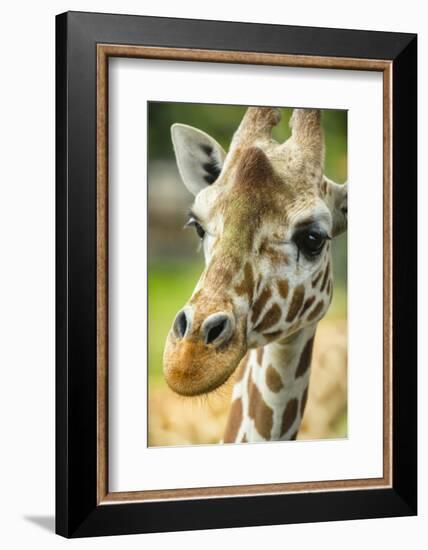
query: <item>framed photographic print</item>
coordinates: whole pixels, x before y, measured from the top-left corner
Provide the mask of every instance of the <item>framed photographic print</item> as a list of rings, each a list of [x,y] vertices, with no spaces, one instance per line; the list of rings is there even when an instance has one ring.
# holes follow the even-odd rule
[[[413,515],[417,511],[416,432],[416,35],[406,34],[70,12],[57,16],[57,232],[56,513],[58,534],[72,537]]]

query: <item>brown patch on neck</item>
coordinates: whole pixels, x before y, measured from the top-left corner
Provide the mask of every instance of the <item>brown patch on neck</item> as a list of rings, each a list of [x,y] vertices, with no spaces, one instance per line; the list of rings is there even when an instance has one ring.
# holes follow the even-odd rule
[[[288,403],[284,411],[283,416],[281,430],[281,437],[283,437],[289,430],[293,424],[297,415],[298,409],[298,403],[297,399],[293,398]]]
[[[308,317],[308,321],[310,321],[314,320],[318,317],[322,310],[324,306],[324,302],[321,300],[316,306],[313,310],[309,315]]]
[[[300,357],[297,369],[296,368],[295,378],[298,378],[302,376],[306,373],[310,366],[311,362],[314,337],[312,337],[306,344],[304,348]]]
[[[305,291],[303,285],[298,285],[294,290],[290,306],[287,314],[286,321],[291,323],[295,319],[302,305],[304,299]]]
[[[283,387],[282,379],[281,378],[279,374],[276,370],[272,365],[269,365],[266,371],[266,383],[268,387],[271,391],[276,393],[280,391]]]
[[[252,309],[252,313],[251,320],[253,324],[257,321],[261,313],[261,312],[269,299],[271,297],[272,293],[269,287],[265,287],[259,297],[256,301]]]
[[[248,383],[248,396],[249,402],[248,415],[254,420],[257,431],[264,439],[268,440],[270,439],[273,422],[273,410],[265,403],[261,394],[255,383],[252,380],[250,375]]]
[[[274,325],[280,320],[281,316],[281,309],[278,304],[274,304],[266,313],[260,323],[254,328],[259,332],[263,332],[268,329]]]
[[[311,296],[313,297],[308,298],[305,302],[301,312],[300,314],[301,318],[310,307],[311,307],[315,300],[316,299],[315,296]]]
[[[279,293],[282,298],[285,299],[287,298],[289,290],[289,284],[287,279],[282,279],[284,280],[278,280],[277,284],[278,290]]]
[[[240,397],[232,402],[231,410],[229,416],[224,437],[223,439],[224,443],[235,443],[236,439],[243,417],[243,412],[242,401]]]

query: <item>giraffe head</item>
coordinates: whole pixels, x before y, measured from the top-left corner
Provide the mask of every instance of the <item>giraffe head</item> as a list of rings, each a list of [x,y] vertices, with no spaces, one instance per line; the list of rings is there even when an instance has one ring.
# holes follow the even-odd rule
[[[274,341],[284,342],[303,326],[315,323],[324,315],[330,303],[332,294],[331,239],[344,231],[347,224],[347,185],[337,185],[323,176],[324,143],[319,110],[295,109],[291,118],[291,137],[281,145],[271,138],[272,127],[280,121],[280,110],[273,108],[249,108],[233,138],[227,154],[215,140],[200,130],[181,124],[172,125],[172,137],[179,171],[185,185],[195,197],[187,225],[193,226],[202,242],[206,266],[188,302],[177,314],[167,338],[164,354],[164,373],[167,382],[173,390],[182,395],[195,395],[210,392],[226,381],[250,348],[263,346]]]

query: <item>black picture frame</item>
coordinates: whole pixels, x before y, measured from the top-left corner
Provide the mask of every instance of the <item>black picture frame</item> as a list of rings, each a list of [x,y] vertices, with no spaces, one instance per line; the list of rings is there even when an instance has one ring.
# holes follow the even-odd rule
[[[165,18],[73,12],[57,15],[56,23],[56,533],[66,537],[76,537],[309,522],[415,515],[417,511],[417,330],[417,230],[417,35],[410,34]],[[97,267],[96,243],[97,103],[97,44],[144,45],[154,47],[264,53],[390,61],[392,84],[392,279],[392,482],[389,488],[325,491],[249,496],[99,504],[97,497],[97,347],[96,281]]]

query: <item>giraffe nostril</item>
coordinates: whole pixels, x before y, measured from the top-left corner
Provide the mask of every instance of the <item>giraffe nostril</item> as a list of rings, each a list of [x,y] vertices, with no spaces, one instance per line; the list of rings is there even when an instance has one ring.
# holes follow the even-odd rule
[[[222,320],[215,326],[208,330],[206,334],[206,343],[208,344],[212,342],[218,338],[223,331],[226,325],[227,321],[228,320]]]
[[[206,344],[210,344],[215,342],[217,344],[225,343],[229,339],[231,335],[233,330],[233,326],[229,316],[225,314],[214,314],[205,321],[202,327],[202,333]]]
[[[189,325],[189,321],[186,314],[185,310],[182,310],[176,317],[173,328],[175,335],[179,338],[184,338],[185,335],[187,331]]]

